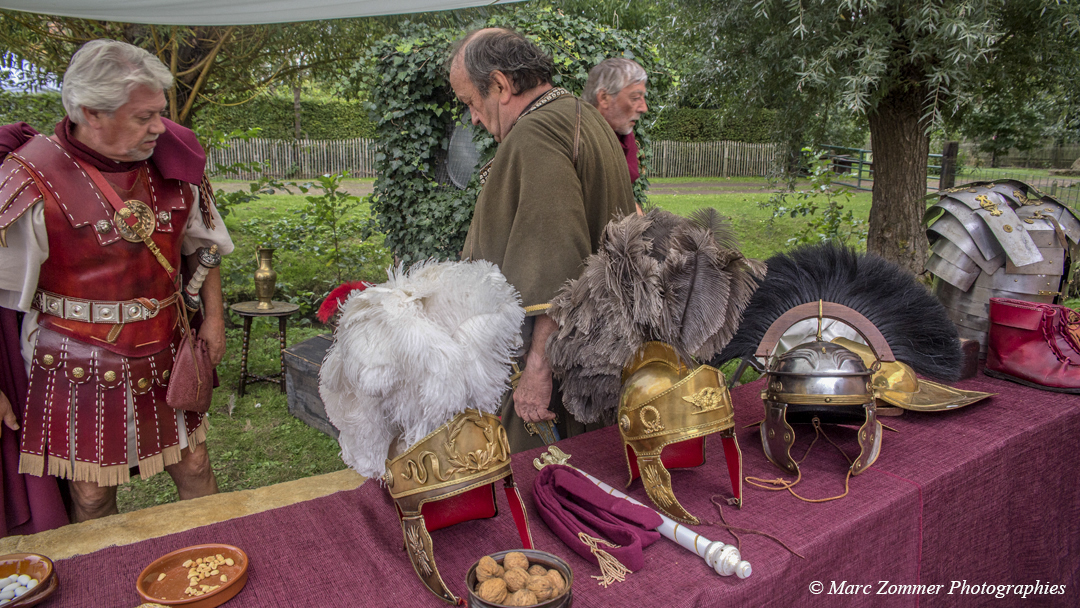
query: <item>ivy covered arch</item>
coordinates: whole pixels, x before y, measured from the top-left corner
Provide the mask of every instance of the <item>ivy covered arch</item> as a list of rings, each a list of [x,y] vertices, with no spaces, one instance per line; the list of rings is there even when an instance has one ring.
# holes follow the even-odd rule
[[[467,188],[461,189],[436,181],[436,167],[445,156],[453,127],[461,121],[464,108],[455,100],[448,82],[446,63],[453,43],[467,30],[404,22],[397,32],[378,41],[363,63],[354,66],[354,83],[367,89],[368,106],[381,150],[376,159],[377,176],[371,203],[389,248],[405,263],[429,257],[455,260],[463,244],[479,189],[475,175]],[[635,196],[644,204],[651,148],[647,129],[674,94],[678,81],[660,57],[657,47],[642,38],[641,33],[610,29],[580,17],[569,16],[548,8],[496,15],[477,27],[510,27],[524,34],[553,55],[555,67],[554,84],[580,95],[592,67],[606,58],[620,56],[636,60],[648,73],[650,112],[635,127],[640,149],[642,176],[635,185]],[[475,137],[484,162],[495,152],[494,140],[480,128]]]

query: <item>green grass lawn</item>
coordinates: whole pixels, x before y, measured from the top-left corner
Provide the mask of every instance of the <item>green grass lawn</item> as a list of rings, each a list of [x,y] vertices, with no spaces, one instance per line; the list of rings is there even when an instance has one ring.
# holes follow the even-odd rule
[[[257,488],[281,482],[345,469],[336,441],[307,425],[288,413],[286,399],[276,384],[260,382],[247,385],[245,397],[236,396],[240,369],[241,328],[227,330],[228,350],[225,360],[217,367],[222,385],[214,392],[207,441],[213,468],[222,492]],[[138,478],[118,490],[118,503],[122,513],[178,500],[175,487],[167,474],[159,474],[145,481]],[[248,363],[250,371],[264,376],[279,371],[277,324],[273,319],[256,319],[253,324]],[[290,346],[327,330],[318,327],[297,328],[290,326],[287,333]]]
[[[649,178],[650,185],[663,185],[693,183],[705,183],[721,187],[734,183],[759,184],[764,187],[769,185],[773,182],[769,178],[763,177],[748,177],[686,177],[664,178]]]
[[[957,181],[986,180],[1012,178],[1019,176],[1026,176],[1040,178],[1050,178],[1049,169],[1008,167],[994,168],[988,167],[962,167],[957,176]]]
[[[213,177],[210,182],[217,188],[229,187],[231,189],[238,187],[246,189],[252,180],[247,180],[229,179]],[[348,178],[341,181],[343,187],[347,189],[351,188],[371,188],[376,178]],[[288,183],[305,183],[309,180],[282,180]],[[297,192],[295,188],[292,188],[293,192]]]
[[[776,253],[790,248],[788,240],[795,237],[807,223],[802,219],[782,218],[770,223],[770,209],[761,208],[761,204],[768,201],[771,194],[767,192],[763,193],[662,195],[653,194],[648,197],[651,204],[680,215],[686,215],[701,207],[713,207],[729,219],[739,239],[741,249],[747,257],[764,259]],[[867,191],[854,194],[848,205],[856,217],[865,220],[869,213],[871,196]]]

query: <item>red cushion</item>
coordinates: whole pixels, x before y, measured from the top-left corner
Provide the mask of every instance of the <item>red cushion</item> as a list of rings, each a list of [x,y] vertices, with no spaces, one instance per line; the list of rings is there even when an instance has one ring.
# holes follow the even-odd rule
[[[440,500],[426,503],[422,506],[421,511],[426,527],[429,532],[447,527],[465,521],[495,517],[498,512],[495,500],[494,484],[488,484],[455,496]]]
[[[705,460],[705,437],[698,437],[669,445],[664,447],[661,453],[661,461],[666,469],[692,468],[704,464]],[[631,446],[626,446],[631,475],[631,479],[637,479],[640,475],[637,462],[636,454]]]

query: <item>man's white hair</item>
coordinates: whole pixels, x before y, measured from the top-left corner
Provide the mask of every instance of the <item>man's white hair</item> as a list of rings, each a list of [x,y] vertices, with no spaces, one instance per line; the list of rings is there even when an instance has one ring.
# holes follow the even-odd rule
[[[647,74],[643,67],[634,61],[623,58],[609,58],[594,67],[590,72],[582,94],[582,99],[594,106],[598,103],[597,98],[599,90],[603,90],[612,96],[616,96],[624,87],[647,81]]]
[[[86,108],[113,113],[128,101],[132,90],[141,85],[153,90],[167,90],[173,86],[173,77],[169,69],[156,57],[144,49],[116,40],[100,39],[88,42],[75,53],[63,78],[61,95],[64,107],[70,120],[77,124],[83,124],[85,120],[82,109]]]

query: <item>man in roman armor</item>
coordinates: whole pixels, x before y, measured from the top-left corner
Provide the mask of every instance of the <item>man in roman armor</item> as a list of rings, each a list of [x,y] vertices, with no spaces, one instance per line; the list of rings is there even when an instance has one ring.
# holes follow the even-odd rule
[[[519,451],[541,445],[541,435],[531,436],[524,425],[556,420],[562,438],[583,432],[586,428],[563,409],[546,354],[546,339],[558,326],[546,313],[553,297],[565,281],[579,276],[584,258],[595,252],[606,224],[614,217],[636,211],[625,157],[613,131],[596,109],[552,84],[553,59],[517,32],[494,28],[471,32],[460,41],[450,57],[450,83],[458,99],[469,108],[473,124],[482,124],[499,144],[495,157],[480,172],[481,189],[462,253],[463,258],[492,261],[520,293],[527,317],[523,328],[524,364],[518,385],[501,412],[512,450]]]
[[[72,521],[82,521],[116,513],[116,486],[127,481],[134,466],[144,479],[165,469],[176,483],[181,500],[218,492],[205,444],[206,422],[202,414],[171,409],[164,399],[183,323],[182,270],[196,268],[198,247],[216,245],[223,255],[234,249],[204,177],[205,154],[192,132],[162,117],[173,78],[168,68],[147,51],[119,41],[98,40],[87,43],[74,55],[62,82],[62,98],[67,114],[50,138],[21,125],[4,133],[23,132],[0,167],[0,306],[22,312],[21,347],[30,382],[21,425],[20,473],[69,479]],[[223,300],[218,269],[211,270],[200,290],[204,318],[199,332],[215,365],[224,357],[225,345]],[[9,429],[19,428],[8,395],[0,399],[0,415]]]

